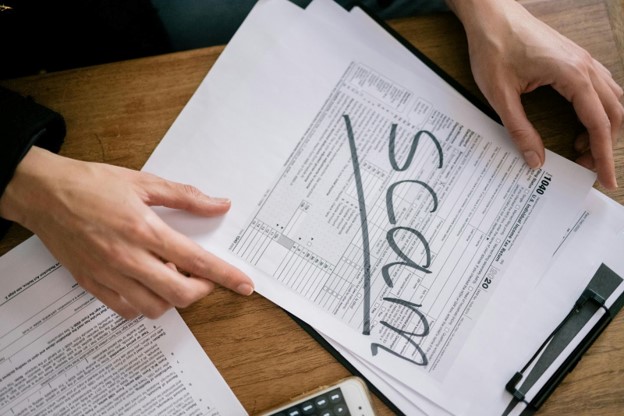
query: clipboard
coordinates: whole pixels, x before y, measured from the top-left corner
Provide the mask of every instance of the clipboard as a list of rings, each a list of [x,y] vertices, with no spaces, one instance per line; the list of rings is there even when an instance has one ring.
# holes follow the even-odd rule
[[[546,339],[522,369],[512,376],[505,388],[512,396],[509,404],[502,416],[508,415],[519,406],[525,407],[519,415],[526,416],[534,414],[555,390],[565,377],[569,373],[574,369],[584,354],[622,308],[624,304],[624,294],[620,295],[612,304],[607,306],[607,301],[624,280],[604,264],[601,264],[585,289],[566,316]],[[574,348],[558,366],[555,362],[564,353],[564,349],[575,344]],[[529,396],[531,389],[546,378],[542,387],[533,394]],[[589,325],[589,331],[579,341],[577,338],[582,330]],[[550,376],[546,371],[555,365],[555,370]],[[595,323],[590,325],[588,321],[599,318]]]
[[[624,304],[624,292],[608,307],[604,306],[607,299],[624,280],[605,265],[602,264],[566,317],[553,331],[536,352],[523,369],[512,375],[507,385],[500,387],[509,393],[510,402],[502,416],[506,416],[518,406],[525,406],[519,416],[532,416],[556,389],[568,373],[574,369],[584,354],[622,308]],[[492,108],[479,99],[442,69],[422,52],[363,4],[356,5],[403,46],[482,112],[496,122],[502,125],[501,119]],[[374,394],[392,411],[398,415],[405,415],[394,404],[312,327],[284,309],[284,312],[324,348],[351,373],[363,379],[370,391]],[[603,314],[543,385],[531,398],[527,400],[528,389],[540,380],[546,369],[550,367],[557,357],[553,352],[562,349],[577,335],[587,321],[601,311]]]

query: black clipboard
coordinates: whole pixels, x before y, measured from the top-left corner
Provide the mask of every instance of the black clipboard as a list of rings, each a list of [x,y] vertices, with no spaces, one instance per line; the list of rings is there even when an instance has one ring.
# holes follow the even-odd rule
[[[526,408],[522,411],[521,416],[528,416],[534,414],[555,390],[569,372],[574,369],[584,354],[607,326],[624,305],[624,292],[613,304],[556,371],[538,393],[532,401],[526,401],[523,390],[518,388],[518,384],[524,377],[522,370],[513,375],[506,386],[500,386],[510,392],[510,403],[503,416],[512,410],[519,404],[525,404]],[[360,8],[382,28],[447,83],[482,112],[496,122],[502,125],[501,119],[492,108],[479,99],[442,69],[429,58],[363,4],[357,4]],[[587,312],[591,307],[604,308],[604,289],[601,295],[592,287],[596,285],[595,280],[608,275],[612,284],[614,279],[624,280],[603,264],[573,307],[572,311],[553,332],[535,354],[528,364],[541,357],[544,349],[549,345],[553,338],[558,336],[563,328],[574,323],[575,312],[585,311],[583,316],[587,316]],[[287,314],[293,320],[325,349],[351,373],[363,379],[370,391],[374,394],[392,411],[398,415],[405,415],[394,404],[312,327],[294,315],[284,310]]]
[[[623,279],[604,264],[601,264],[584,290],[567,315],[546,339],[522,369],[514,374],[505,387],[512,397],[503,415],[507,415],[519,405],[524,406],[520,416],[528,416],[534,414],[555,390],[565,377],[569,373],[574,369],[584,354],[622,308],[624,304],[624,294],[620,295],[608,308],[605,301],[623,284]],[[599,315],[598,320],[573,350],[556,369],[552,375],[546,378],[544,373],[563,352],[563,348],[567,347],[587,324],[589,320]],[[532,398],[527,399],[527,392],[538,382],[543,379],[547,379],[545,383]]]

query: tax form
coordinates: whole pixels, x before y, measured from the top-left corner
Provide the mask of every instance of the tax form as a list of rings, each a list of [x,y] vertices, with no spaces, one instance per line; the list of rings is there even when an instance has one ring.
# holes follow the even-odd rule
[[[528,220],[546,204],[544,196],[555,176],[545,170],[531,171],[510,146],[497,145],[443,113],[431,104],[386,79],[368,67],[352,63],[294,151],[278,181],[262,201],[260,208],[230,247],[234,253],[357,330],[383,342],[373,348],[373,355],[381,348],[424,368],[435,376],[442,377],[481,311],[502,275]],[[417,344],[399,328],[407,328],[420,339]]]
[[[457,391],[468,391],[474,400],[465,414],[500,415],[510,402],[510,395],[500,394],[509,379],[535,352],[541,343],[559,323],[570,308],[574,304],[592,276],[603,263],[624,277],[624,258],[620,255],[624,249],[624,207],[596,190],[591,190],[577,219],[572,223],[545,276],[530,297],[510,313],[505,314],[509,302],[513,300],[513,286],[500,289],[506,293],[497,304],[489,307],[497,312],[481,323],[480,328],[473,333],[459,361],[478,364],[454,369],[454,379]],[[327,338],[330,343],[400,410],[406,415],[449,415],[449,413],[379,368],[354,355],[347,349]],[[495,337],[500,337],[494,346],[503,346],[493,364],[497,371],[479,371],[480,364],[484,361],[479,351]],[[582,337],[581,333],[568,348],[575,348]],[[620,287],[613,298],[617,298],[624,288]],[[557,365],[567,356],[562,354]],[[608,299],[605,305],[610,306],[613,301]]]
[[[237,265],[254,279],[257,291],[312,325],[359,357],[376,366],[444,408],[459,414],[468,407],[469,399],[448,388],[458,356],[504,280],[518,280],[518,303],[539,282],[558,243],[590,190],[596,175],[550,152],[542,169],[534,171],[527,168],[504,130],[447,87],[400,68],[332,26],[306,17],[303,11],[286,2],[269,0],[258,3],[148,162],[144,169],[176,181],[192,183],[209,194],[231,196],[234,207],[222,221],[202,221],[161,209],[164,219],[216,254]]]
[[[223,416],[247,414],[177,312],[172,309],[156,321],[141,317],[127,322],[79,286],[66,269],[53,258],[38,238],[33,237],[0,258],[0,385],[0,415],[59,414],[137,415],[156,414]]]

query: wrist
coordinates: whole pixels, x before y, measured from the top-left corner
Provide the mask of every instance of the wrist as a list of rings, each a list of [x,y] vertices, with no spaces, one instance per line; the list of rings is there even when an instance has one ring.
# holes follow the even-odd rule
[[[519,5],[515,0],[446,0],[448,6],[462,23],[468,35],[477,30],[486,30],[490,27],[497,24],[503,20],[509,20],[509,13]]]
[[[446,0],[447,5],[452,12],[456,14],[459,19],[462,20],[476,14],[482,13],[490,9],[498,7],[502,4],[510,1],[515,2],[515,0]]]
[[[0,217],[18,223],[29,229],[29,212],[36,208],[35,200],[40,199],[45,195],[41,195],[43,189],[40,185],[50,176],[54,159],[61,157],[39,147],[33,146],[24,157],[17,166],[11,179],[0,197]]]

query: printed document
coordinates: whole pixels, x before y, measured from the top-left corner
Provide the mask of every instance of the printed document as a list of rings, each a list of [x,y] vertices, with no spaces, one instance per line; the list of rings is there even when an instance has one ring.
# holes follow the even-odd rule
[[[620,255],[624,250],[624,207],[596,190],[591,191],[576,221],[572,224],[562,244],[557,250],[553,263],[536,289],[527,301],[511,314],[506,312],[505,300],[513,298],[513,287],[500,288],[508,293],[497,305],[491,305],[497,310],[497,314],[491,314],[469,342],[463,357],[465,361],[481,363],[483,359],[478,351],[483,349],[483,339],[501,338],[493,345],[505,347],[495,362],[496,371],[480,372],[477,365],[465,374],[457,373],[456,378],[458,389],[469,389],[475,399],[466,414],[500,415],[510,402],[510,395],[500,394],[502,389],[512,375],[522,367],[568,312],[601,264],[605,264],[620,276],[624,276],[624,258]],[[373,367],[334,341],[326,339],[404,413],[410,415],[445,415],[449,413],[433,404],[427,399],[386,373],[381,368]],[[473,371],[478,372],[478,389],[469,388],[474,376]],[[574,348],[581,339],[583,332],[570,343],[569,348]],[[617,298],[624,290],[621,286],[612,298]],[[614,300],[608,299],[606,305],[610,306]],[[566,355],[562,355],[553,370]],[[501,328],[507,329],[503,334]]]
[[[0,364],[0,415],[33,414],[47,414],[147,415],[158,414],[227,416],[247,414],[177,312],[173,309],[155,321],[142,317],[126,321],[81,288],[66,270],[49,253],[35,236],[0,258]]]
[[[466,365],[461,354],[503,284],[512,280],[516,290],[515,304],[521,305],[543,276],[567,227],[573,222],[595,179],[594,174],[548,151],[543,169],[528,170],[504,129],[433,77],[424,79],[381,56],[339,26],[311,17],[288,1],[268,0],[259,2],[211,70],[146,165],[144,169],[176,181],[194,184],[208,194],[232,197],[233,207],[225,218],[211,221],[164,209],[159,211],[165,220],[219,256],[237,265],[253,278],[258,292],[313,326],[363,360],[380,369],[447,410],[460,414],[470,407],[470,395],[453,390],[454,367]],[[488,370],[497,354],[485,358]]]

